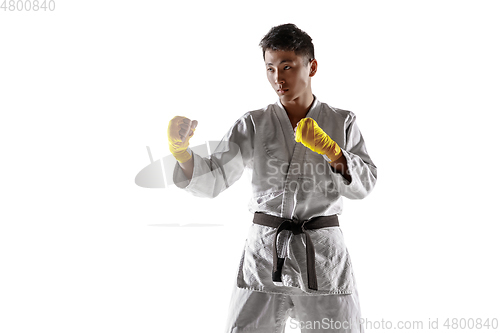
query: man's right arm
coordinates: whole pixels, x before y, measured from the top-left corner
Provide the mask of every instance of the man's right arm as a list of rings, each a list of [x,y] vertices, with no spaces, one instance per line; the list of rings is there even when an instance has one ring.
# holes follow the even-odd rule
[[[203,197],[214,198],[240,178],[247,163],[251,160],[253,153],[253,141],[254,133],[253,122],[250,118],[250,112],[236,121],[208,157],[203,157],[195,153],[185,145],[186,152],[182,152],[183,159],[180,160],[176,158],[179,163],[176,163],[173,172],[174,183],[179,187],[196,196]],[[182,136],[187,132],[188,126],[179,134]]]
[[[192,156],[189,160],[183,163],[178,162],[181,167],[185,176],[190,180],[191,180],[193,174],[194,164],[194,159]]]
[[[192,178],[194,166],[193,156],[186,151],[189,145],[189,139],[194,135],[194,131],[198,123],[196,120],[192,121],[188,118],[179,116],[176,116],[169,122],[168,131],[169,148],[174,157],[178,160],[185,176],[190,180]]]

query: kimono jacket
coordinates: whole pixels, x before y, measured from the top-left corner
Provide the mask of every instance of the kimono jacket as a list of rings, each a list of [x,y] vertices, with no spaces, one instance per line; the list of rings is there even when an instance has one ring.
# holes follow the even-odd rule
[[[248,206],[251,213],[261,212],[271,215],[301,221],[318,216],[342,214],[342,198],[361,199],[368,195],[376,183],[377,170],[368,153],[353,112],[331,107],[315,98],[306,115],[314,120],[339,146],[346,159],[351,178],[350,182],[334,170],[323,156],[295,141],[295,133],[286,111],[280,101],[258,110],[247,112],[234,123],[210,156],[202,157],[192,152],[194,167],[192,179],[188,180],[177,162],[174,170],[173,179],[175,184],[196,196],[214,198],[240,178],[245,170],[250,173],[253,193]],[[275,228],[252,224],[249,231],[241,258],[237,278],[237,287],[265,292],[295,295],[331,294],[351,294],[355,288],[351,262],[340,227],[329,227],[308,231],[315,247],[315,265],[319,290],[308,289],[306,264],[305,235],[294,235],[289,231],[284,231],[279,234],[277,243],[278,255],[285,259],[282,269],[282,282],[272,282],[273,250]]]

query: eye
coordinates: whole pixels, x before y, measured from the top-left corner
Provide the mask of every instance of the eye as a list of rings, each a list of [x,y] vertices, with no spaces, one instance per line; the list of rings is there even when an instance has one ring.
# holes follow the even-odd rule
[[[269,68],[271,67],[267,68],[268,73],[269,72],[272,72],[273,70],[273,68]]]
[[[291,67],[287,65],[285,67],[284,65],[284,70],[290,69]]]

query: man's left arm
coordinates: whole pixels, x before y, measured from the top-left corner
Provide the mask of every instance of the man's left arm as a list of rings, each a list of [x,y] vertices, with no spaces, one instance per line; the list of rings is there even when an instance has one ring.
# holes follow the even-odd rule
[[[352,180],[347,164],[347,160],[343,154],[340,158],[335,161],[329,163],[331,166],[334,172],[338,173],[344,177],[350,184]]]
[[[310,118],[305,118],[301,120],[297,126],[296,135],[296,141],[304,144],[305,146],[318,153],[326,156],[331,166],[331,174],[333,179],[340,194],[351,199],[361,199],[367,196],[371,191],[375,185],[377,177],[377,169],[367,152],[363,138],[359,129],[355,121],[355,115],[351,111],[346,132],[346,142],[343,149],[321,129],[314,119]]]
[[[357,125],[355,113],[350,112],[348,124],[346,127],[346,140],[344,148],[339,148],[341,156],[336,161],[334,156],[331,163],[332,178],[335,182],[340,194],[351,199],[361,199],[367,196],[373,189],[376,183],[377,177],[377,168],[369,155],[362,135]]]

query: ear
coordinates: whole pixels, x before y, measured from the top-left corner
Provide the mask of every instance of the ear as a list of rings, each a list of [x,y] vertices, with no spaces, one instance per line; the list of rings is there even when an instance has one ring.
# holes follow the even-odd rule
[[[309,77],[313,77],[316,74],[317,70],[317,65],[318,67],[317,61],[318,60],[315,59],[311,60],[310,65],[310,70]]]

